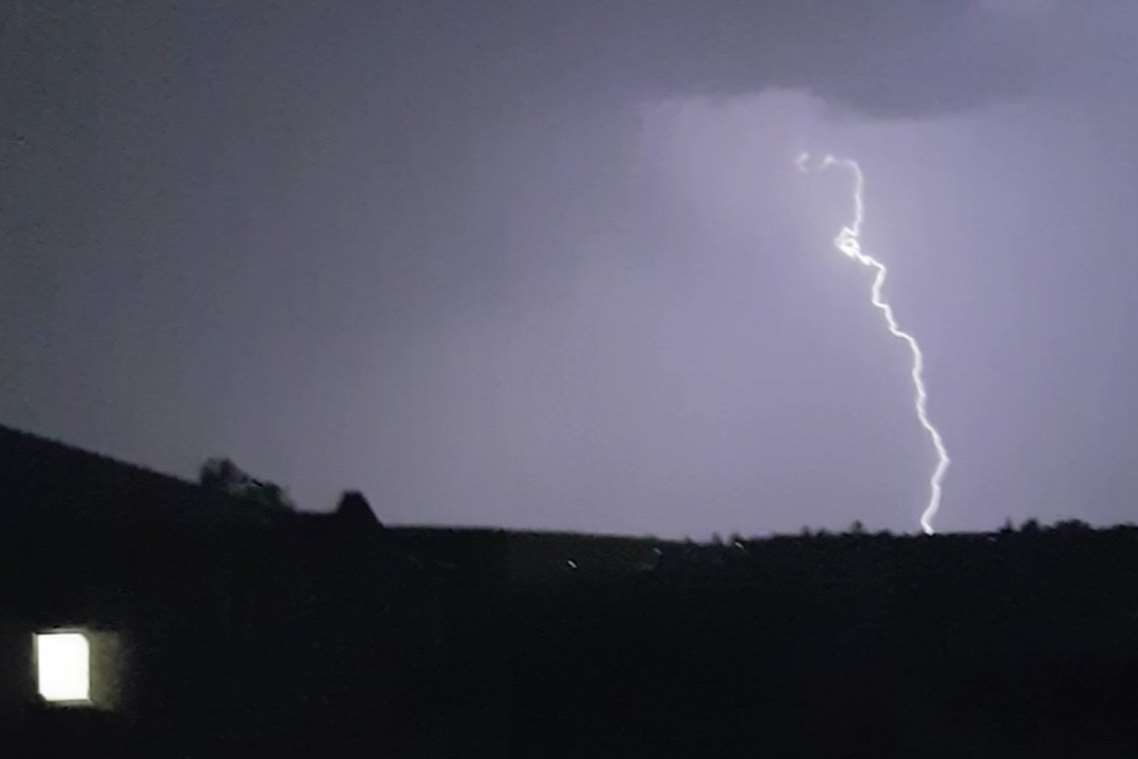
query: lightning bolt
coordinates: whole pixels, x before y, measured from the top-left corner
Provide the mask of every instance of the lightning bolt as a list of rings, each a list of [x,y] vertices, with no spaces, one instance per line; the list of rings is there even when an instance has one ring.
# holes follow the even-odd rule
[[[847,168],[854,174],[854,217],[852,225],[844,225],[832,242],[841,253],[876,272],[871,291],[871,304],[882,312],[890,334],[908,344],[912,354],[911,376],[915,390],[915,411],[920,424],[928,434],[937,453],[937,463],[929,479],[930,493],[928,502],[919,522],[924,532],[929,535],[935,533],[931,522],[939,510],[942,494],[942,481],[951,462],[940,433],[929,419],[927,412],[927,393],[923,376],[924,361],[921,349],[914,336],[900,329],[890,304],[882,298],[881,293],[888,271],[884,263],[863,252],[860,241],[860,235],[864,217],[864,177],[860,165],[853,159],[840,159],[827,153],[816,168],[823,170],[835,165]],[[802,152],[795,161],[799,171],[809,173],[810,153]]]

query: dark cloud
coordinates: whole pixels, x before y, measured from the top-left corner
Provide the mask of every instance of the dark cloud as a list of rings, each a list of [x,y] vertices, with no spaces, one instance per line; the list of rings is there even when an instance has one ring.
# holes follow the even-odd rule
[[[969,3],[900,3],[882,0],[854,3],[817,0],[789,3],[742,3],[735,0],[640,2],[521,2],[469,3],[436,1],[388,3],[355,12],[324,14],[317,24],[305,23],[295,53],[337,58],[331,70],[358,76],[369,69],[372,82],[401,85],[445,103],[468,106],[479,101],[530,108],[572,98],[629,100],[680,94],[734,95],[755,93],[772,86],[804,88],[829,100],[878,115],[907,116],[940,113],[1024,94],[1038,75],[1034,21],[1019,14],[994,14]],[[239,29],[273,28],[306,14],[302,5],[291,5],[284,19],[253,9],[243,9]],[[235,24],[231,7],[213,23]],[[237,33],[231,41],[244,49],[251,41]]]
[[[471,12],[450,28],[473,64],[471,70],[513,92],[642,98],[697,94],[724,96],[756,93],[768,87],[803,88],[836,103],[881,116],[922,116],[979,105],[1028,92],[1037,73],[1029,47],[1035,42],[1022,19],[987,15],[966,3],[829,2],[743,3],[727,0],[699,3],[673,1],[656,3],[526,3],[519,14]]]

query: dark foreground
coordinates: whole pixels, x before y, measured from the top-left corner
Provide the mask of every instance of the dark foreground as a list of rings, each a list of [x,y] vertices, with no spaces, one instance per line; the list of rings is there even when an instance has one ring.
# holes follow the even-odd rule
[[[1138,529],[1091,530],[1079,525],[931,538],[878,535],[800,536],[702,546],[658,541],[492,531],[384,529],[368,514],[348,509],[326,516],[264,511],[169,478],[9,431],[0,433],[0,652],[0,749],[7,756],[90,756],[709,757],[722,756],[1009,757],[1133,757],[1138,750]],[[84,631],[91,641],[91,705],[54,707],[38,698],[31,635],[60,628]]]

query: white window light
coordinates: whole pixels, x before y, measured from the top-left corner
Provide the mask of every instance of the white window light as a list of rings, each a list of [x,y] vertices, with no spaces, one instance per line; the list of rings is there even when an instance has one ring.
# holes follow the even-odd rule
[[[90,670],[90,652],[89,643],[86,636],[77,632],[52,632],[35,635],[35,646],[39,692],[45,700],[52,702],[89,702]]]

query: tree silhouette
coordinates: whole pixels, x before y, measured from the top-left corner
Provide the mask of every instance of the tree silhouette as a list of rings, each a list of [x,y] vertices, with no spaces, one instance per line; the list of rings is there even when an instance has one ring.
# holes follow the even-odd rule
[[[1089,524],[1081,520],[1075,519],[1069,519],[1054,523],[1053,530],[1069,533],[1079,533],[1088,531],[1092,529]]]
[[[247,499],[277,509],[294,510],[295,507],[282,487],[274,483],[256,479],[240,468],[230,458],[218,457],[209,459],[200,467],[198,480],[200,485],[204,488],[225,493],[229,495]]]

